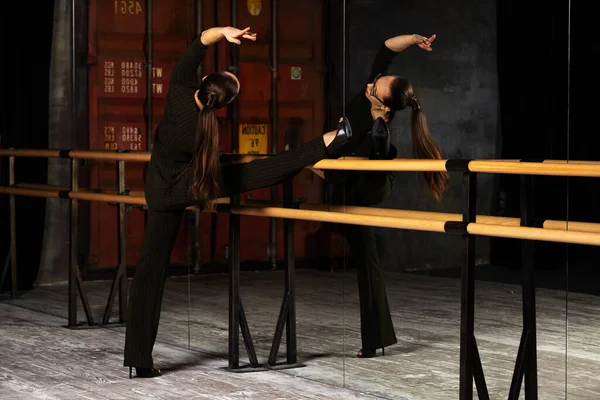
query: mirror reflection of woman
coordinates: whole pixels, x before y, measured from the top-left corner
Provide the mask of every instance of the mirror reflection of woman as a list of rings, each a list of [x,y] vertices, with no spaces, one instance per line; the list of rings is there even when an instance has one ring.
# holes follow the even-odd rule
[[[425,114],[409,80],[401,76],[388,75],[389,66],[398,54],[410,46],[416,45],[426,51],[432,51],[432,44],[436,36],[427,37],[411,34],[388,38],[380,48],[373,62],[364,92],[360,92],[346,104],[346,114],[355,134],[353,139],[341,148],[339,154],[377,159],[392,159],[397,157],[397,150],[391,143],[388,124],[392,122],[397,111],[408,109],[411,114],[411,128],[412,150],[414,158],[441,159],[440,149],[429,133]],[[357,271],[360,308],[362,348],[356,355],[362,358],[376,357],[376,350],[398,343],[390,312],[374,229],[369,226],[342,225],[341,230],[348,241]],[[390,172],[325,171],[325,178],[340,189],[340,201],[347,205],[362,206],[377,206],[390,196],[395,176]],[[423,176],[434,199],[439,202],[446,191],[449,178],[447,172],[425,172]]]

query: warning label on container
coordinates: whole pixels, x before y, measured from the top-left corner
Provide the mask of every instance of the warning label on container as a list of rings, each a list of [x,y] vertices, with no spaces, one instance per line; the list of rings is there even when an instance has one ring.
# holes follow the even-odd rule
[[[99,88],[101,97],[129,97],[142,98],[146,97],[146,68],[142,60],[112,59],[102,59],[100,62],[99,75],[100,83]],[[154,97],[165,97],[167,92],[167,84],[171,69],[170,67],[168,72],[165,67],[157,66],[152,68],[152,91]]]
[[[239,154],[267,154],[268,142],[268,124],[240,124],[239,129]]]
[[[145,136],[143,129],[144,124],[128,123],[118,123],[102,122],[100,125],[101,132],[104,132],[104,150],[121,150],[144,151],[146,146],[145,140]]]

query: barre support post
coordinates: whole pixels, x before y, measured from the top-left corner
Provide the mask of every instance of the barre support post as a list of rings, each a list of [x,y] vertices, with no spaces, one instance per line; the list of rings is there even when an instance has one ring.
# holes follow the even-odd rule
[[[68,327],[77,327],[77,279],[75,271],[78,267],[77,262],[77,253],[78,243],[77,239],[78,231],[78,199],[70,199],[70,210],[69,223],[70,229],[69,252],[69,266],[68,293]],[[71,191],[78,191],[78,185],[79,164],[78,160],[72,159],[71,162]]]
[[[74,328],[78,326],[77,317],[77,293],[79,292],[88,325],[93,326],[94,322],[90,305],[83,287],[83,282],[79,270],[79,260],[78,256],[79,244],[79,231],[78,227],[79,221],[79,207],[77,199],[70,199],[70,210],[69,223],[70,227],[69,254],[69,269],[68,292],[68,328]],[[71,192],[79,192],[79,159],[71,159]]]
[[[68,327],[77,327],[77,279],[75,270],[78,269],[77,260],[77,253],[78,243],[77,239],[78,231],[78,199],[70,199],[70,210],[69,221],[70,229],[69,252],[69,268],[68,291]],[[70,190],[74,192],[78,190],[79,160],[71,159],[71,186]]]
[[[294,220],[285,218],[284,223],[285,235],[284,240],[286,265],[285,268],[285,290],[288,301],[288,307],[286,325],[286,342],[287,364],[297,364],[296,308],[295,283],[295,253]],[[293,207],[293,179],[291,178],[285,182],[283,186],[284,194],[284,201],[288,207]]]
[[[538,399],[537,362],[536,317],[534,241],[529,240],[521,240],[522,295],[523,309],[523,329],[510,388],[508,399],[515,400],[519,398],[522,383],[525,382],[525,400]],[[532,226],[534,221],[533,214],[533,176],[525,175],[520,177],[521,200],[520,198],[521,226]]]
[[[267,364],[271,367],[275,367],[277,363],[277,358],[283,335],[284,327],[286,330],[286,368],[302,367],[297,362],[297,338],[296,331],[295,274],[294,230],[294,220],[288,218],[284,220],[284,242],[285,262],[284,295],[282,301],[271,348]],[[298,205],[293,198],[293,178],[286,180],[283,184],[283,195],[284,207],[297,209]]]
[[[239,292],[240,276],[240,261],[239,257],[240,237],[240,215],[231,213],[229,216],[229,307],[229,343],[228,366],[229,370],[234,370],[239,368],[239,334],[240,296]],[[239,195],[231,196],[231,205],[239,204]]]
[[[118,264],[116,273],[112,283],[103,318],[102,323],[104,325],[108,324],[110,319],[110,315],[112,311],[116,294],[118,293],[119,299],[119,323],[124,324],[127,306],[127,256],[126,233],[126,205],[120,201],[117,205],[117,228]],[[117,194],[121,195],[126,194],[125,185],[125,161],[119,159],[116,163]]]
[[[123,203],[119,203],[118,219],[119,225],[119,242],[118,246],[119,262],[119,269],[118,273],[119,283],[119,322],[124,324],[127,307],[128,292],[127,285],[127,256],[126,215],[126,205]],[[118,192],[122,195],[125,191],[125,161],[117,161],[118,187]]]
[[[463,236],[465,240],[465,250],[466,254],[461,275],[461,318],[460,341],[460,380],[459,399],[464,400],[473,399],[473,379],[475,382],[479,399],[489,399],[487,387],[474,333],[474,274],[476,254],[476,236],[466,232]],[[463,223],[467,225],[476,221],[477,179],[477,174],[472,172],[463,172]]]
[[[18,288],[17,275],[17,265],[16,232],[16,202],[15,195],[11,194],[9,198],[10,204],[10,234],[11,242],[10,246],[11,274],[11,298],[15,300]],[[15,177],[15,156],[9,156],[9,184],[12,188],[16,184]]]

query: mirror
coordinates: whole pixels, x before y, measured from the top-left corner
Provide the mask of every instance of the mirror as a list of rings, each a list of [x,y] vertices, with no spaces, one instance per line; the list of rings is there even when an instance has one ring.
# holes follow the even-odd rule
[[[432,158],[418,129],[425,121],[431,137],[442,153],[441,159],[498,159],[557,158],[558,129],[553,128],[564,116],[550,94],[539,101],[526,101],[528,90],[549,90],[546,84],[556,71],[547,69],[534,77],[521,71],[533,69],[533,60],[551,57],[562,44],[551,40],[531,51],[514,47],[516,27],[532,20],[510,12],[511,4],[479,3],[468,12],[460,12],[455,4],[424,4],[402,5],[385,1],[376,3],[346,3],[346,101],[357,97],[369,107],[394,119],[388,123],[392,143],[398,150],[398,158]],[[386,397],[429,398],[458,398],[460,392],[483,390],[483,385],[460,385],[462,354],[472,353],[475,382],[484,377],[490,398],[506,397],[510,393],[523,327],[523,271],[520,240],[477,235],[475,253],[470,262],[474,270],[474,343],[461,342],[461,320],[468,321],[460,303],[468,300],[460,279],[466,272],[467,240],[459,235],[413,230],[374,228],[378,262],[354,259],[355,268],[348,262],[345,299],[347,355],[345,369],[345,387]],[[538,289],[537,304],[538,383],[540,398],[564,393],[566,323],[565,280],[564,246],[553,243],[533,243]],[[431,214],[417,214],[421,211],[437,213],[440,219],[460,221],[465,201],[462,172],[451,172],[448,188],[439,204],[434,199],[435,185],[428,185],[421,172],[396,172],[392,193],[376,206],[387,216],[401,215],[405,218],[432,218]],[[494,223],[518,223],[520,214],[520,176],[480,173],[476,177],[476,215],[497,217]],[[562,179],[535,179],[536,214],[564,220],[566,188]],[[374,358],[357,358],[354,353],[364,345],[365,332],[389,326],[390,316],[396,341]],[[361,281],[360,269],[372,264],[383,269],[368,281],[371,291],[359,292]],[[378,309],[377,320],[361,330],[361,303]],[[361,121],[354,110],[347,106],[347,118]],[[550,14],[539,20],[540,28],[549,20]],[[477,353],[484,373],[477,371]],[[515,60],[531,60],[527,67]],[[384,346],[383,337],[373,347]],[[412,131],[411,121],[420,122]],[[545,200],[551,194],[556,203]]]

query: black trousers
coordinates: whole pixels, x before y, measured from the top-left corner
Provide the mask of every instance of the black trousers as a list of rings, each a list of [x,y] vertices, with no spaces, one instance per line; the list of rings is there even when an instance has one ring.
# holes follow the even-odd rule
[[[171,186],[158,188],[156,184],[161,166],[152,165],[152,160],[149,167],[145,191],[148,204],[147,221],[140,260],[137,264],[130,292],[129,304],[126,320],[126,334],[124,354],[124,365],[143,368],[153,368],[152,352],[158,331],[165,278],[171,255],[185,208],[195,204],[189,190],[194,171],[186,169]],[[221,165],[221,196],[225,197],[251,190],[272,186],[292,177],[306,167],[327,157],[323,140],[319,137],[290,151],[265,159],[243,164]]]
[[[359,295],[362,345],[362,349],[375,349],[389,346],[397,342],[386,292],[383,272],[380,265],[379,255],[375,235],[375,228],[370,226],[342,225],[341,231],[347,239],[354,257],[352,261],[357,271],[357,280]],[[363,206],[373,206],[379,204],[388,197],[392,189],[394,177],[392,173],[378,172],[360,172],[352,182],[343,185],[344,201],[346,205]]]

